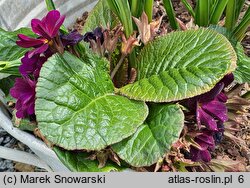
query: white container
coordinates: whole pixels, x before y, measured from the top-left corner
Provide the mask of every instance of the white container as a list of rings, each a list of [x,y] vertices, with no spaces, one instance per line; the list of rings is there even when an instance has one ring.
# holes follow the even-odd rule
[[[47,13],[46,5],[44,0],[0,0],[0,27],[9,30],[14,30],[18,29],[22,27],[26,27],[30,26],[31,19],[36,18],[42,18]],[[90,11],[94,6],[97,2],[97,0],[54,0],[57,9],[64,15],[66,15],[66,19],[64,23],[65,26],[68,27],[72,25],[78,17],[80,17],[86,11]]]
[[[19,151],[15,150],[11,150],[7,148],[0,147],[0,158],[5,158],[34,165],[45,169],[49,171],[61,172],[69,171],[60,161],[57,157],[55,153],[49,148],[39,139],[32,135],[26,132],[20,130],[14,127],[3,106],[0,106],[0,126],[4,129],[11,135],[29,147],[36,155],[33,155]],[[45,15],[47,11],[46,6],[44,0],[0,0],[0,27],[1,27],[7,30],[14,30],[18,29],[22,27],[29,27],[31,19],[36,18],[41,18]],[[83,14],[83,12],[91,10],[97,2],[97,0],[54,0],[57,9],[64,15],[66,15],[66,19],[64,25],[67,27],[71,26],[75,21],[75,20]],[[3,97],[0,90],[0,100]]]

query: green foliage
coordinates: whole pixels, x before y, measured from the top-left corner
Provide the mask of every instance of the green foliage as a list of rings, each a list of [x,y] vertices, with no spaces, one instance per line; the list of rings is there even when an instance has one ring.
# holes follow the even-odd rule
[[[241,41],[244,37],[247,30],[250,24],[250,6],[247,11],[241,21],[239,25],[235,28],[234,33],[235,36],[238,41]]]
[[[207,29],[200,29],[195,31],[191,30],[183,32],[174,32],[157,39],[145,46],[139,55],[137,65],[137,82],[127,85],[119,90],[121,94],[133,99],[146,101],[159,102],[167,102],[180,100],[202,94],[212,89],[219,80],[235,69],[237,60],[235,52],[229,41],[222,35]]]
[[[4,92],[5,96],[8,96],[9,94],[10,88],[13,87],[15,80],[15,76],[9,76],[0,80],[0,89]]]
[[[217,24],[219,22],[222,15],[225,9],[228,2],[228,0],[215,0],[215,2],[212,7],[210,19],[210,24]]]
[[[118,21],[114,14],[112,13],[108,4],[107,0],[100,0],[89,14],[89,15],[84,25],[83,29],[83,33],[89,32],[94,30],[96,27],[101,26],[105,28],[107,28],[108,24],[112,28]]]
[[[237,54],[238,59],[237,64],[237,68],[235,72],[234,71],[235,78],[238,83],[243,83],[247,82],[250,83],[250,58],[244,53],[244,49],[240,43],[238,43],[235,48],[235,50]]]
[[[29,36],[33,36],[34,35],[31,31],[31,30],[27,28],[23,28],[12,32],[6,31],[0,28],[0,73],[5,73],[13,75],[20,75],[18,69],[21,63],[20,58],[30,49],[21,48],[16,44],[17,36],[17,34],[24,34]]]
[[[124,28],[124,31],[127,38],[129,38],[130,34],[131,36],[133,32],[133,27],[132,16],[130,8],[129,3],[127,0],[123,1],[111,0],[107,0],[108,4],[111,9],[118,17]]]
[[[61,149],[58,147],[54,147],[53,149],[56,154],[63,164],[69,168],[72,172],[102,172],[119,171],[123,169],[123,168],[111,162],[107,162],[104,168],[98,168],[98,161],[89,159],[90,154],[87,153],[82,151],[68,151]]]
[[[104,148],[109,145],[116,143],[132,135],[145,119],[148,113],[147,107],[143,102],[133,101],[121,96],[114,95],[114,87],[112,82],[108,73],[107,64],[106,60],[96,57],[88,57],[89,61],[97,63],[91,66],[80,60],[74,56],[67,53],[62,56],[56,54],[45,63],[41,71],[37,86],[36,103],[36,112],[39,129],[48,140],[57,145],[69,150],[79,150],[83,149],[92,150],[99,150]]]
[[[144,166],[149,166],[157,162],[170,148],[173,143],[178,140],[179,137],[184,125],[184,115],[181,109],[178,105],[174,104],[167,105],[163,104],[161,105],[157,104],[150,107],[149,115],[145,123],[139,127],[136,133],[132,136],[126,139],[119,143],[112,146],[114,150],[119,156],[121,158],[133,166],[139,167]]]
[[[224,35],[231,43],[234,48],[237,55],[237,67],[235,71],[233,72],[235,77],[235,79],[238,83],[242,83],[246,82],[250,83],[250,58],[246,55],[245,55],[243,46],[234,38],[234,34],[226,29],[226,28],[218,26],[210,26],[209,28],[214,30],[219,33]]]
[[[171,0],[163,0],[163,3],[166,10],[167,15],[168,15],[171,27],[176,30],[177,29],[179,29],[179,26],[175,17],[175,14]]]
[[[197,0],[196,3],[195,23],[200,26],[207,26],[209,25],[210,7],[211,9],[210,5],[210,1],[212,0]]]

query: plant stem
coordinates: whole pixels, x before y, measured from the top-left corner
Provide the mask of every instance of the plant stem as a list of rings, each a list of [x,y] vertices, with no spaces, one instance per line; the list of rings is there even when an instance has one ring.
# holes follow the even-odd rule
[[[154,0],[146,0],[145,7],[144,6],[145,13],[146,13],[148,17],[148,21],[151,22],[153,17],[153,6]]]
[[[163,0],[164,6],[166,10],[167,14],[168,15],[171,27],[176,30],[179,29],[179,25],[175,17],[175,14],[171,0]]]
[[[181,0],[181,1],[184,5],[193,18],[195,18],[195,13],[192,7],[187,1],[188,0]]]
[[[125,32],[126,38],[129,38],[130,34],[131,36],[133,32],[133,26],[132,17],[128,0],[107,0],[108,3],[110,7],[118,17],[122,24],[124,28]]]
[[[122,55],[118,63],[113,70],[111,74],[111,79],[113,80],[114,77],[121,66],[126,56],[127,55],[122,54]]]
[[[226,16],[226,20],[225,24],[226,28],[230,31],[234,28],[236,21],[235,15],[236,11],[236,0],[229,0],[228,5],[227,3]]]
[[[244,37],[247,30],[250,24],[250,6],[242,19],[240,24],[235,28],[234,33],[235,36],[238,41],[241,41]]]
[[[131,0],[131,12],[132,16],[138,17],[137,16],[137,12],[138,4],[138,0]]]
[[[210,7],[210,1],[208,0],[199,0],[197,1],[196,10],[196,14],[195,14],[196,16],[195,21],[196,19],[196,24],[200,26],[208,26],[209,24]]]
[[[217,24],[219,21],[223,13],[228,2],[228,0],[217,0],[215,3],[211,12],[211,15],[210,24]]]

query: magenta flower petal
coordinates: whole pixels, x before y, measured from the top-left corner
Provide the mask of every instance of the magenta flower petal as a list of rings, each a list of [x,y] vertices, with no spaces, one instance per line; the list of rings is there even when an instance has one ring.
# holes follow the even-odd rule
[[[15,42],[17,43],[17,45],[24,48],[28,48],[32,47],[39,46],[43,45],[45,43],[44,39],[37,39],[31,38],[22,34],[19,34],[18,36],[19,40]]]
[[[32,56],[39,54],[41,54],[45,52],[49,47],[49,45],[47,44],[45,44],[28,52],[28,57],[31,58],[32,58]]]
[[[32,31],[38,35],[42,37],[48,39],[46,40],[51,40],[51,38],[48,32],[42,22],[38,19],[32,19],[31,22]]]
[[[200,151],[199,156],[200,154],[200,159],[205,162],[210,162],[211,160],[211,155],[209,151],[207,150],[203,150],[205,151]]]
[[[199,96],[198,97],[199,102],[208,102],[214,100],[219,93],[221,93],[221,91],[222,91],[224,87],[224,83],[221,82],[217,84],[213,89],[206,93]]]
[[[210,130],[216,131],[217,129],[217,124],[213,117],[208,114],[201,108],[200,107],[197,111],[196,117],[197,121],[198,127],[201,127],[201,125],[204,125]]]
[[[30,58],[28,58],[28,51],[23,58],[21,60],[22,63],[20,67],[19,68],[19,72],[24,76],[29,76],[27,75],[31,74],[35,71],[36,67],[36,62],[38,61],[39,57],[39,55],[34,56]]]
[[[220,82],[223,82],[225,86],[226,87],[234,81],[234,76],[231,72],[231,74],[228,74],[225,76],[224,77]]]
[[[22,63],[20,67],[19,68],[19,72],[25,77],[29,75],[32,75],[36,77],[34,78],[38,78],[40,71],[41,68],[43,64],[47,59],[46,57],[40,57],[40,55],[35,55],[30,58],[28,56],[28,51],[22,59],[21,58]]]
[[[207,103],[203,103],[202,105],[202,109],[214,117],[215,117],[222,122],[224,122],[228,120],[227,113],[227,109],[224,103],[222,103],[218,101],[215,100]]]
[[[228,99],[228,97],[223,93],[218,94],[220,95],[216,95],[218,96],[214,99],[219,101],[225,103],[226,103]]]
[[[13,97],[17,99],[16,105],[15,107],[17,111],[16,116],[19,118],[25,118],[29,115],[30,115],[34,114],[35,98],[35,90],[36,82],[31,80],[28,78],[17,78],[15,81],[14,87],[12,89],[11,87],[10,93],[12,96]]]
[[[193,147],[191,147],[190,152],[192,161],[196,162],[201,161],[207,162],[211,161],[211,156],[209,151],[207,150],[202,150],[202,151],[197,149]]]
[[[33,19],[31,22],[32,30],[37,34],[42,37],[46,38],[46,39],[50,40],[55,37],[58,33],[59,30],[65,19],[65,16],[61,16],[59,11],[55,10],[51,10],[42,20],[37,19]]]
[[[214,139],[212,134],[207,133],[203,133],[205,134],[200,135],[197,137],[195,138],[197,139],[196,142],[202,146],[200,147],[205,147],[201,145],[203,144],[201,143],[203,143],[213,148],[215,145]]]

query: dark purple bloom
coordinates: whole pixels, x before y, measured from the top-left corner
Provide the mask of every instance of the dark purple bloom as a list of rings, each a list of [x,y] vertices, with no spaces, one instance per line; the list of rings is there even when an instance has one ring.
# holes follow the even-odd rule
[[[96,42],[100,42],[100,44],[103,44],[104,40],[104,36],[102,28],[98,27],[92,32],[87,32],[84,36],[84,41],[87,42],[95,41]]]
[[[12,88],[11,88],[10,92],[11,96],[17,99],[17,101],[15,107],[17,111],[16,116],[19,118],[25,118],[29,116],[29,115],[33,115],[35,112],[35,93],[36,81],[32,81],[32,80],[26,77],[24,78],[16,78],[14,87]]]
[[[225,95],[222,91],[223,90],[225,86],[229,85],[233,80],[233,76],[234,75],[230,74],[224,77],[212,90],[202,95],[193,98],[188,101],[188,106],[189,106],[191,110],[196,110],[196,118],[198,127],[201,128],[201,125],[205,125],[209,130],[216,131],[218,130],[217,125],[218,121],[223,123],[228,120],[227,113],[227,109],[225,105],[226,100],[227,102],[227,98]]]
[[[209,151],[210,151],[214,150],[215,146],[214,138],[213,137],[213,133],[209,131],[203,129],[202,134],[201,134],[195,138],[195,142],[199,144],[200,146],[200,148],[199,149],[192,146],[191,147],[190,151],[192,160],[195,161],[200,161],[209,162],[211,160],[211,156]]]
[[[19,72],[23,75],[21,76],[27,77],[28,75],[32,75],[36,78],[40,77],[39,76],[40,70],[42,66],[47,59],[45,56],[35,55],[30,58],[28,56],[28,51],[22,59],[21,58],[22,63],[20,67],[19,68]]]
[[[61,35],[60,37],[62,41],[63,45],[64,46],[73,46],[77,44],[78,43],[83,40],[84,37],[76,30],[73,31],[68,34],[64,35]]]
[[[30,51],[29,50],[28,57],[30,58],[35,55],[44,53],[53,43],[52,39],[56,37],[58,35],[59,31],[60,28],[64,21],[65,17],[66,16],[61,16],[59,11],[55,10],[48,12],[48,14],[41,20],[37,19],[33,19],[31,22],[31,26],[34,33],[36,33],[39,37],[35,39],[36,38],[31,38],[27,36],[20,34],[18,36],[19,40],[15,43],[20,46],[24,48],[28,48],[33,47],[34,49]]]
[[[211,159],[210,151],[214,150],[215,144],[221,141],[223,134],[224,130],[223,123],[228,120],[226,104],[227,100],[227,96],[223,93],[223,89],[230,84],[233,80],[233,75],[229,74],[224,77],[212,90],[202,95],[193,98],[188,100],[187,103],[188,106],[191,111],[195,111],[197,124],[200,130],[200,134],[194,137],[194,141],[201,147],[199,148],[191,146],[190,151],[191,157],[193,161],[200,161],[209,162]],[[206,128],[202,128],[203,124]]]

